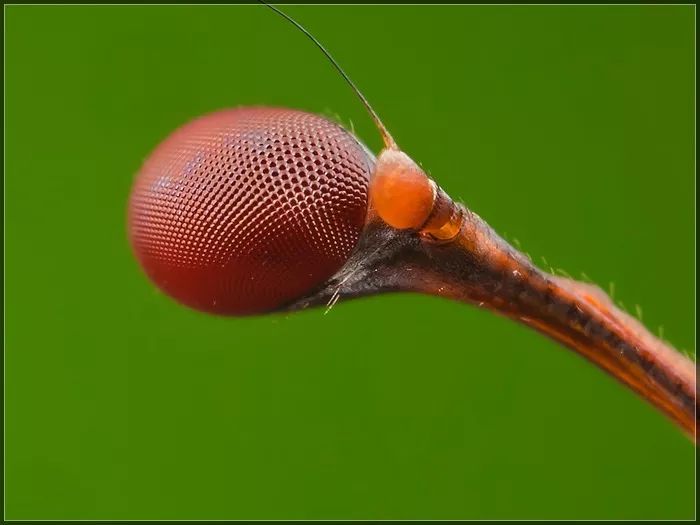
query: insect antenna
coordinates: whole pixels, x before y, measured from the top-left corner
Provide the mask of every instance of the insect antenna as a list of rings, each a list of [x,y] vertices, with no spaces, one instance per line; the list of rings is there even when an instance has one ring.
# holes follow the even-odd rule
[[[299,23],[291,17],[276,7],[262,0],[258,2],[266,6],[287,20],[310,39],[323,53],[360,99],[372,118],[380,133],[386,147],[390,149],[398,149],[395,141],[369,102],[348,75],[325,47],[306,29]]]

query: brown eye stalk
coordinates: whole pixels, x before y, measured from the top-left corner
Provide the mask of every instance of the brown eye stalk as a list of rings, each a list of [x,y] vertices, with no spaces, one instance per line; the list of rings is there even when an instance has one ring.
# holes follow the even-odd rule
[[[133,249],[146,273],[160,289],[180,302],[197,309],[218,314],[239,315],[296,310],[343,299],[391,291],[414,291],[485,307],[546,334],[590,360],[665,413],[695,441],[697,404],[695,363],[653,335],[637,321],[619,309],[596,287],[545,273],[495,233],[476,213],[453,201],[396,143],[371,106],[330,54],[310,33],[275,7],[268,6],[300,29],[322,50],[360,98],[377,125],[386,145],[376,159],[355,137],[333,122],[301,111],[273,108],[241,108],[216,112],[190,122],[165,139],[144,164],[135,181],[129,203],[129,231]]]

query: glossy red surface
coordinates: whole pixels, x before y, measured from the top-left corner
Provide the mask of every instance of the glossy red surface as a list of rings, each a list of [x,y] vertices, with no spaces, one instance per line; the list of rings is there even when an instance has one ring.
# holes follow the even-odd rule
[[[167,294],[190,307],[217,314],[244,315],[270,311],[314,289],[340,269],[355,246],[365,220],[372,157],[354,137],[338,125],[319,116],[294,110],[270,108],[239,108],[212,113],[188,123],[166,138],[145,162],[134,183],[129,203],[128,219],[129,235],[136,257],[152,281]]]

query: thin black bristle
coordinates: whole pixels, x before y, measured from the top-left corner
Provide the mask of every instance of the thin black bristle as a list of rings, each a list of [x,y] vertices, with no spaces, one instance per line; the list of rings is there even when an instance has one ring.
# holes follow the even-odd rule
[[[357,95],[370,114],[381,134],[387,148],[396,148],[396,144],[393,138],[386,128],[383,123],[366,98],[326,48],[307,30],[299,23],[291,17],[276,7],[262,0],[258,2],[268,7],[291,23],[304,34],[320,49]]]

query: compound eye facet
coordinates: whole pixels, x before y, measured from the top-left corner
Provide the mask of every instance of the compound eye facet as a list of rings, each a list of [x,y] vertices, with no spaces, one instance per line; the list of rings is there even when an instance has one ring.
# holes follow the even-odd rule
[[[143,165],[131,192],[128,215],[129,237],[140,264],[156,285],[175,299],[195,309],[226,315],[246,315],[270,311],[310,292],[338,271],[354,248],[366,220],[369,178],[375,161],[369,152],[349,133],[335,123],[310,113],[278,108],[243,108],[220,111],[197,119],[181,127],[161,143]]]

